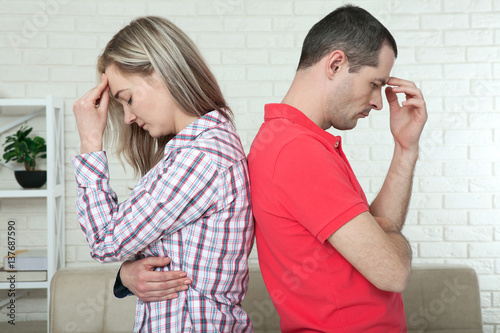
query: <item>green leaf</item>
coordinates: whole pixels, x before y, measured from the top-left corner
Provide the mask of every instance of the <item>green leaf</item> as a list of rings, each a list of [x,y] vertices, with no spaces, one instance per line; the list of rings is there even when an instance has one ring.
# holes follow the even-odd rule
[[[17,144],[13,143],[9,145],[4,148],[4,151],[7,151],[14,150],[16,145]]]
[[[45,144],[45,139],[41,137],[37,136],[32,140],[38,145],[40,145],[40,146]]]
[[[29,136],[34,128],[23,125],[16,133],[6,137],[4,144],[3,142],[4,150],[3,158],[6,162],[15,161],[18,163],[24,164],[26,170],[34,170],[36,166],[36,159],[46,158],[46,152],[47,148],[45,139],[39,136],[35,136],[32,140]]]
[[[3,155],[3,159],[7,162],[10,162],[10,160],[14,160],[15,161],[17,159],[16,154],[15,152],[8,152]]]
[[[25,153],[28,152],[28,143],[25,141],[19,143],[19,150],[21,153]]]
[[[18,132],[18,137],[23,138],[23,139],[27,137],[32,132],[33,128],[31,127],[21,127],[19,131]]]

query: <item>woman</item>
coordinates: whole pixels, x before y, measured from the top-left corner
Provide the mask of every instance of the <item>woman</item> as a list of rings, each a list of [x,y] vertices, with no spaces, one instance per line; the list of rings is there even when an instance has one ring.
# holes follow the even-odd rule
[[[184,272],[193,281],[190,287],[173,299],[154,302],[138,302],[134,332],[252,332],[252,323],[240,305],[248,285],[247,259],[252,246],[253,230],[247,164],[239,138],[232,124],[231,113],[216,81],[191,40],[168,20],[157,17],[145,17],[134,20],[113,37],[98,60],[98,72],[102,74],[100,83],[73,105],[81,141],[81,155],[73,158],[78,188],[77,209],[80,223],[91,249],[91,255],[98,261],[107,262],[146,257],[171,257],[170,265],[159,269],[175,272],[175,278]],[[102,150],[102,141],[108,115],[118,152],[142,177],[126,201],[118,203],[116,194],[110,188],[106,154]]]

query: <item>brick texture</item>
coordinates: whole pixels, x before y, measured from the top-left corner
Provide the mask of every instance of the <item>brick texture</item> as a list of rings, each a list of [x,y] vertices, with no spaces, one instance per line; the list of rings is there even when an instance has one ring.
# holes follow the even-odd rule
[[[247,152],[263,118],[263,103],[280,101],[293,78],[303,39],[311,25],[339,5],[350,2],[364,7],[381,20],[394,34],[401,50],[392,74],[417,82],[426,97],[430,120],[423,135],[407,226],[403,231],[413,245],[415,262],[461,263],[475,268],[480,277],[485,332],[500,332],[500,149],[500,33],[500,3],[496,0],[446,0],[386,1],[354,0],[350,1],[294,0],[253,1],[249,0],[118,1],[78,0],[22,0],[3,3],[0,8],[0,98],[39,98],[49,93],[64,99],[66,110],[66,250],[67,266],[93,265],[86,242],[77,222],[74,207],[76,193],[70,157],[78,152],[79,143],[71,108],[74,101],[94,86],[96,58],[110,37],[133,18],[140,15],[160,15],[171,19],[192,37],[212,68],[236,116],[237,127]],[[369,198],[375,198],[390,162],[393,142],[388,127],[388,109],[386,105],[383,110],[361,122],[353,132],[341,133],[345,150]],[[27,245],[43,245],[44,227],[40,200],[1,200],[0,205],[0,222],[19,213],[18,223],[32,231],[21,234]],[[129,167],[126,173],[117,160],[111,158],[112,185],[123,200],[136,181]],[[34,293],[18,315],[18,320],[43,317],[46,310],[38,294]],[[0,167],[0,183],[13,183],[11,170]],[[0,123],[7,122],[13,116],[0,111]],[[1,237],[0,257],[7,253]],[[258,264],[255,252],[251,257],[251,264]]]

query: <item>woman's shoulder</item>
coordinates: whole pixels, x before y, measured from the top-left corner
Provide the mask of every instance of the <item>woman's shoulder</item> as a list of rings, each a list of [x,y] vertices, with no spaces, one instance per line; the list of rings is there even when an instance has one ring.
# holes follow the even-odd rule
[[[182,137],[179,137],[177,141],[173,141],[167,144],[165,151],[165,155],[161,162],[162,166],[160,168],[164,169],[176,164],[190,163],[196,160],[204,164],[216,168],[219,172],[223,169],[227,169],[233,165],[246,163],[246,156],[239,137],[233,125],[215,110],[199,119],[188,128]]]
[[[239,136],[232,125],[227,121],[216,126],[209,128],[198,136],[188,145],[190,149],[196,150],[204,153],[207,158],[211,159],[219,165],[226,165],[228,166],[246,158]]]

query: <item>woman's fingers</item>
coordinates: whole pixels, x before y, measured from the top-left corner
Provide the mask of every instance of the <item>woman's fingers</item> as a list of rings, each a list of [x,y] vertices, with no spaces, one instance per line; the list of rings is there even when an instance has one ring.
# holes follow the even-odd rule
[[[92,90],[89,97],[93,103],[95,107],[96,108],[97,108],[102,104],[101,101],[102,98],[105,98],[105,92],[107,93],[109,89],[108,86],[108,82],[107,77],[105,73],[104,72],[101,76],[101,80],[97,86]],[[108,99],[109,101],[109,97],[108,95]]]
[[[90,90],[82,97],[74,103],[73,110],[77,124],[78,130],[80,135],[81,147],[81,153],[86,153],[94,151],[98,151],[102,149],[102,138],[107,121],[107,115],[109,99],[109,89],[107,76],[102,74],[100,83]]]

